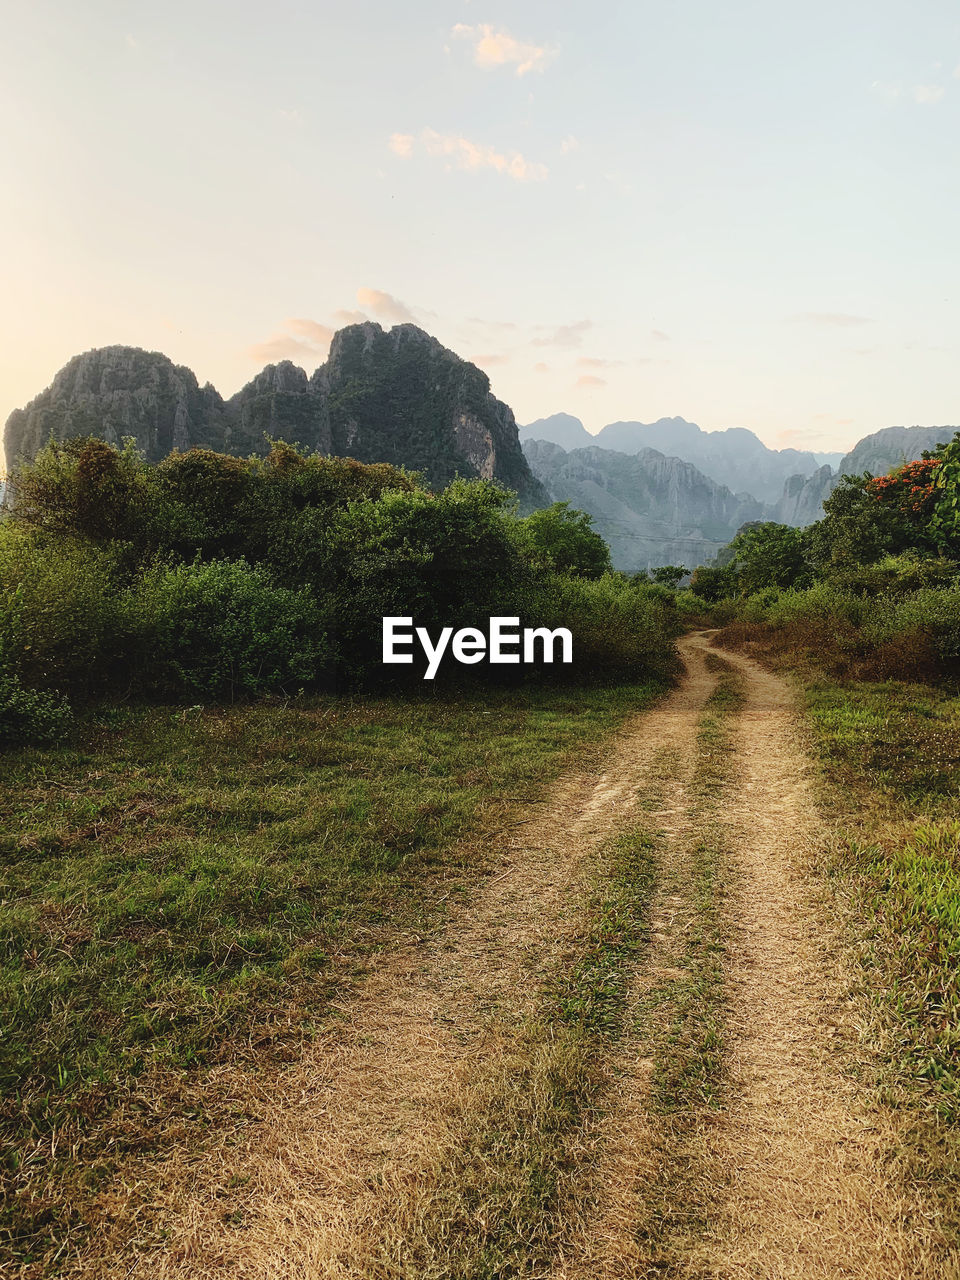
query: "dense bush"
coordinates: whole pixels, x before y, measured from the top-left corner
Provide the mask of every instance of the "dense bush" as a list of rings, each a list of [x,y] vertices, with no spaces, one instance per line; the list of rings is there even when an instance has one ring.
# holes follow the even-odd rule
[[[53,741],[65,732],[71,720],[70,708],[64,699],[55,694],[36,689],[24,687],[17,675],[8,670],[0,670],[0,746],[31,741],[43,742]]]
[[[512,513],[512,494],[491,482],[455,480],[441,493],[430,493],[416,477],[388,465],[304,455],[291,445],[275,442],[266,458],[239,459],[200,449],[172,454],[159,465],[148,465],[129,444],[120,451],[97,439],[76,439],[51,445],[13,476],[14,514],[0,530],[0,671],[9,672],[9,724],[26,724],[27,709],[39,728],[56,725],[60,694],[83,698],[106,691],[217,700],[346,680],[354,687],[375,680],[419,679],[420,671],[382,666],[382,617],[407,616],[434,635],[442,627],[480,626],[492,615],[519,617],[522,625],[566,626],[574,633],[575,676],[636,677],[672,669],[676,611],[673,590],[648,584],[644,589],[609,571],[609,551],[584,514],[562,503],[522,520]],[[528,677],[530,668],[494,667],[486,677],[510,680]],[[470,675],[455,663],[444,664],[444,677]],[[31,689],[45,691],[53,700],[29,702]]]
[[[153,568],[125,598],[125,608],[131,620],[130,632],[138,636],[144,646],[144,682],[163,692],[210,698],[223,698],[312,684],[331,668],[331,650],[320,609],[309,590],[292,591],[277,585],[266,568],[252,567],[242,560],[199,563]]]

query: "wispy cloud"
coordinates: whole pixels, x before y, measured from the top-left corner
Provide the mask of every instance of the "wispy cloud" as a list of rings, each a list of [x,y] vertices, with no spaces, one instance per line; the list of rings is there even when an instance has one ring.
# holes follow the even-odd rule
[[[583,320],[571,324],[559,326],[546,335],[533,338],[532,345],[542,346],[576,347],[582,344],[584,334],[591,326],[591,320]]]
[[[569,135],[561,141],[560,147],[561,153],[566,154],[578,150],[580,146],[578,139],[574,135]]]
[[[607,385],[606,381],[599,377],[592,375],[581,375],[577,380],[575,385],[577,388],[590,389],[602,387]]]
[[[543,46],[519,41],[504,30],[495,30],[490,24],[476,25],[456,24],[450,33],[456,38],[468,39],[472,43],[474,63],[479,67],[489,69],[505,66],[514,66],[516,75],[521,76],[532,71],[542,71],[551,59],[556,55],[556,51]]]
[[[670,340],[669,335],[662,331],[654,328],[650,333],[651,338],[655,341],[661,342]]]
[[[902,96],[903,90],[902,85],[898,82],[874,81],[871,85],[871,92],[889,102],[897,101]]]
[[[578,368],[591,369],[609,369],[623,366],[624,362],[619,360],[612,360],[603,358],[591,357],[579,357],[576,362]]]
[[[418,137],[407,134],[392,134],[389,143],[391,150],[401,158],[411,158],[418,148],[431,157],[448,159],[454,167],[471,172],[488,168],[520,182],[539,181],[545,180],[549,172],[546,165],[528,160],[519,152],[502,152],[489,145],[475,142],[460,135],[442,134],[430,128],[424,128]]]
[[[300,126],[303,122],[302,114],[298,108],[279,108],[277,111],[277,117],[286,124],[293,126]]]
[[[248,357],[260,363],[275,363],[286,360],[316,364],[322,361],[326,356],[334,331],[331,326],[306,318],[287,318],[281,326],[284,331],[259,344],[255,344],[247,349]]]
[[[945,90],[942,85],[930,84],[924,85],[916,85],[913,90],[914,99],[918,104],[927,105],[935,104],[942,100],[945,94]]]
[[[474,355],[469,358],[471,362],[483,368],[504,365],[509,362],[509,356],[502,354],[484,354],[482,355]]]
[[[827,312],[828,313],[803,313],[790,317],[794,322],[805,323],[823,327],[856,327],[872,323],[871,318],[848,314]]]
[[[393,323],[417,323],[416,318],[412,310],[404,303],[388,293],[370,288],[362,287],[357,290],[356,299],[361,307],[372,312],[375,316]]]
[[[549,372],[549,365],[544,362],[537,362],[534,366],[534,371],[538,373],[545,373]]]

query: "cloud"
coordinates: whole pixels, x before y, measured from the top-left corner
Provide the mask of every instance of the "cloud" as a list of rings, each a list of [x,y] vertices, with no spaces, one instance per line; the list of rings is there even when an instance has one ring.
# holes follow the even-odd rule
[[[580,146],[578,139],[574,135],[569,135],[561,141],[560,147],[561,153],[566,154],[578,150]]]
[[[549,365],[544,362],[537,362],[534,366],[534,371],[538,373],[544,373],[549,372]]]
[[[583,320],[567,325],[559,326],[548,335],[532,339],[532,345],[539,346],[549,346],[572,347],[581,345],[584,332],[591,327],[591,321]]]
[[[281,108],[277,110],[277,117],[287,124],[298,126],[303,123],[303,118],[299,109],[295,108]]]
[[[284,326],[292,332],[307,340],[319,349],[328,347],[335,331],[330,326],[304,318],[291,318],[284,321]]]
[[[532,71],[542,71],[550,60],[556,55],[556,51],[545,47],[518,41],[504,30],[496,31],[488,24],[474,26],[458,24],[453,27],[451,34],[457,38],[466,38],[472,42],[475,66],[487,69],[515,65],[517,77]]]
[[[361,324],[369,321],[369,316],[365,313],[358,310],[339,309],[334,312],[334,318],[338,324],[342,326],[346,325]]]
[[[362,287],[357,290],[356,299],[360,306],[371,311],[378,317],[393,323],[416,323],[416,319],[412,311],[406,304],[387,293],[379,290]]]
[[[823,327],[855,327],[865,325],[873,322],[871,318],[841,313],[801,313],[790,318],[796,322],[807,323]]]
[[[481,367],[485,368],[491,366],[506,365],[509,361],[509,357],[503,354],[485,354],[483,355],[474,355],[469,358],[471,362]]]
[[[619,367],[623,365],[623,361],[592,357],[581,357],[576,360],[577,367],[588,369],[606,369]]]
[[[395,153],[405,158],[412,156],[418,144],[430,157],[447,158],[459,169],[474,171],[489,168],[520,182],[545,180],[548,173],[547,167],[540,163],[528,161],[520,152],[503,153],[489,145],[478,143],[458,135],[445,135],[426,127],[420,133],[419,140],[410,135],[393,135],[390,144]]]
[[[413,148],[415,140],[414,135],[399,133],[395,133],[391,135],[389,142],[390,149],[397,155],[405,158],[410,157],[413,153]]]
[[[916,85],[913,90],[914,100],[919,104],[925,104],[930,105],[941,101],[945,93],[944,87],[939,85]]]
[[[656,329],[650,330],[650,335],[653,340],[660,342],[670,340],[669,335],[662,331]]]
[[[608,385],[605,380],[596,376],[590,375],[581,375],[575,384],[577,388],[596,388]]]
[[[334,332],[330,326],[305,318],[289,318],[283,321],[282,327],[285,331],[261,343],[255,344],[247,349],[248,357],[260,363],[275,363],[286,360],[317,364],[325,358]]]

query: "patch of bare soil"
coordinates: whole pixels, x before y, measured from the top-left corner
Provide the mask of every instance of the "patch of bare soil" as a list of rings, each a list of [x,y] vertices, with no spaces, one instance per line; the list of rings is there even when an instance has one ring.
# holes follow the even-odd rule
[[[71,1275],[191,1280],[228,1276],[240,1280],[291,1280],[397,1274],[382,1252],[391,1218],[435,1161],[445,1122],[476,1072],[499,1053],[493,1020],[518,1023],[532,1013],[544,977],[554,968],[580,926],[589,856],[630,815],[653,760],[667,750],[684,757],[693,752],[698,716],[714,682],[697,653],[687,682],[658,707],[635,718],[615,739],[601,772],[569,774],[502,837],[502,863],[470,901],[455,904],[439,937],[385,955],[356,997],[341,1007],[342,1020],[306,1049],[296,1066],[267,1078],[235,1069],[222,1071],[221,1094],[234,1098],[245,1121],[212,1137],[201,1152],[177,1151],[160,1165],[127,1170],[128,1188],[152,1182],[149,1200],[164,1204],[168,1243],[143,1249],[135,1258],[121,1243],[131,1237],[123,1187],[114,1186],[104,1204],[113,1221]]]
[[[726,986],[727,998],[728,1091],[726,1107],[705,1134],[704,1182],[723,1189],[722,1208],[699,1246],[690,1251],[688,1274],[743,1280],[846,1278],[861,1280],[943,1275],[931,1260],[929,1232],[916,1203],[906,1197],[888,1154],[897,1145],[893,1122],[859,1095],[855,1083],[842,1072],[832,1042],[844,1033],[837,958],[830,928],[816,902],[810,871],[821,834],[802,747],[798,743],[793,693],[783,681],[742,656],[723,651],[745,680],[746,703],[734,735],[729,798],[724,815],[732,858]]]

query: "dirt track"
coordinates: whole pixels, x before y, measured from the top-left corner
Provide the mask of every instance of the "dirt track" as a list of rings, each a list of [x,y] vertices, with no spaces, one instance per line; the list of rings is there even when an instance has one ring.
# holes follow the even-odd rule
[[[591,855],[623,823],[651,823],[663,833],[663,858],[674,860],[652,905],[652,945],[633,981],[636,998],[675,962],[676,942],[687,923],[682,903],[668,889],[683,873],[684,843],[691,826],[698,722],[717,679],[706,663],[707,639],[697,635],[682,642],[688,678],[661,706],[633,720],[616,738],[601,770],[562,777],[546,801],[501,836],[501,864],[471,902],[456,907],[438,939],[385,956],[337,1023],[296,1066],[266,1080],[225,1071],[222,1085],[255,1120],[212,1140],[201,1153],[180,1153],[145,1175],[156,1179],[170,1234],[168,1245],[115,1268],[101,1256],[75,1274],[188,1279],[286,1280],[416,1274],[390,1268],[389,1230],[431,1169],[448,1121],[474,1076],[507,1050],[503,1029],[533,1014],[543,982],[563,958],[582,921]],[[925,1276],[905,1207],[882,1161],[887,1136],[844,1077],[831,1051],[836,1021],[836,965],[806,871],[820,835],[788,687],[744,658],[726,653],[743,678],[745,704],[737,720],[722,819],[729,849],[730,885],[726,898],[726,1079],[723,1107],[694,1124],[704,1195],[694,1214],[706,1224],[684,1237],[672,1274],[723,1279]],[[559,1278],[657,1275],[635,1226],[647,1211],[643,1199],[670,1157],[658,1147],[658,1120],[647,1111],[650,1065],[643,1043],[622,1046],[605,1115],[584,1144],[585,1209],[572,1215],[552,1273]]]

